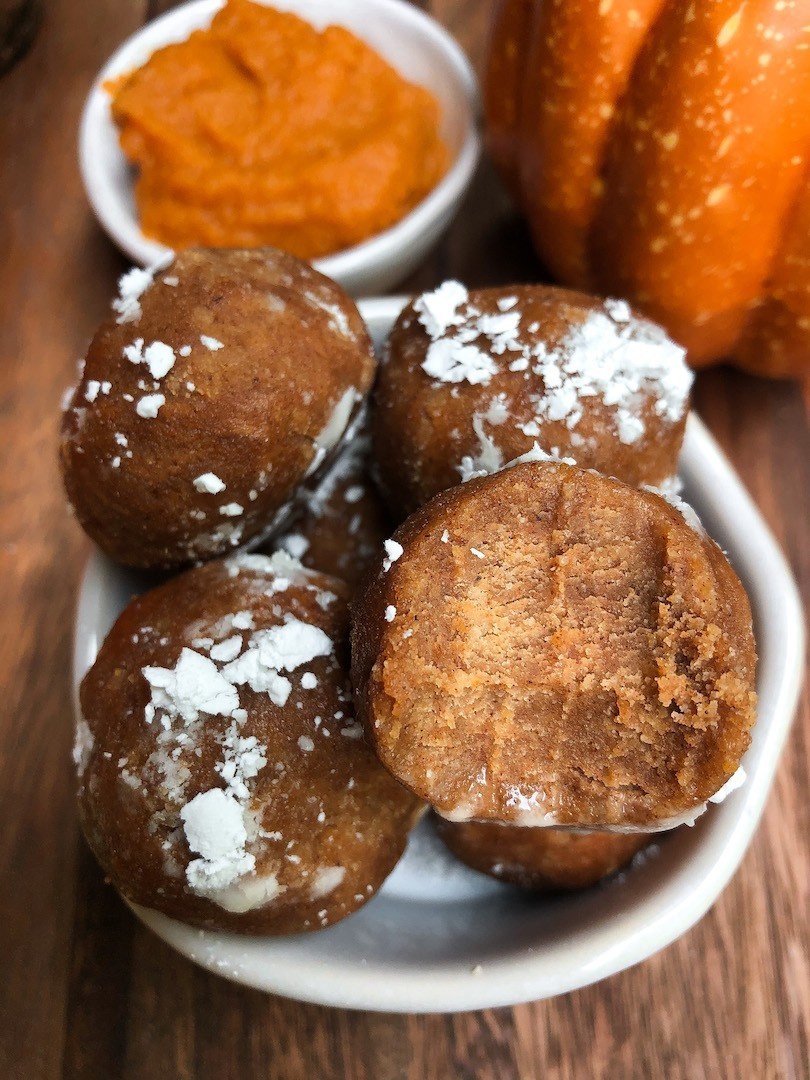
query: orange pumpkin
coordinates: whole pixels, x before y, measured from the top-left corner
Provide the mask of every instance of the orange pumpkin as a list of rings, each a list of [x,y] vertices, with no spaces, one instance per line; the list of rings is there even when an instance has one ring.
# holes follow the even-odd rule
[[[695,366],[730,357],[747,368],[771,375],[797,374],[810,369],[810,8],[807,0],[497,0],[484,94],[489,146],[497,167],[527,216],[537,252],[556,278],[572,287],[625,297],[661,323],[686,346]]]

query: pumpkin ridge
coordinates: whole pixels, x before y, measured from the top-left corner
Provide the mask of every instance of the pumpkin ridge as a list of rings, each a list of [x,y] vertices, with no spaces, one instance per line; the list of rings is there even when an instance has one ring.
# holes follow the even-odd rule
[[[644,43],[615,133],[605,173],[605,193],[591,232],[590,253],[597,285],[631,299],[689,349],[692,364],[731,354],[770,272],[782,220],[801,181],[800,156],[810,135],[810,121],[803,104],[810,93],[810,60],[788,32],[789,17],[769,0],[739,5],[738,0],[718,0],[710,5],[673,0]]]
[[[522,142],[520,177],[521,201],[527,211],[535,243],[545,263],[567,285],[582,288],[592,284],[587,262],[587,235],[601,198],[599,174],[616,106],[625,91],[635,58],[649,29],[667,0],[566,0],[562,3],[539,4],[535,12],[525,61],[522,94],[518,109],[519,137]]]
[[[751,371],[774,376],[798,375],[807,369],[807,358],[810,353],[810,169],[808,169],[789,215],[765,285],[765,294],[759,304],[752,308],[735,352],[735,359],[743,367]]]

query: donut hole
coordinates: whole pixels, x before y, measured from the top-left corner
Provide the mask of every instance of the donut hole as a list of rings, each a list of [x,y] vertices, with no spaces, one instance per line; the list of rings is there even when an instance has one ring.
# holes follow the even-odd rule
[[[722,555],[659,498],[568,466],[525,465],[480,483],[480,489],[446,501],[441,513],[415,538],[393,570],[396,617],[383,634],[381,659],[374,671],[374,737],[384,762],[448,818],[509,820],[523,824],[636,825],[679,815],[712,795],[736,768],[752,719],[751,658],[740,644],[737,605],[748,611],[739,585],[728,594],[732,571],[723,574]]]

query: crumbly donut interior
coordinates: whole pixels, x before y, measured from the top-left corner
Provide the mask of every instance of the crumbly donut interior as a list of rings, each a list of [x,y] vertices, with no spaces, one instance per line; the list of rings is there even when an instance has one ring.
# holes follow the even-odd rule
[[[614,485],[595,500],[590,477],[572,472],[568,478],[533,486],[524,498],[498,498],[485,511],[473,501],[454,507],[447,542],[441,542],[442,526],[419,541],[418,555],[401,566],[396,595],[413,597],[407,608],[401,603],[386,638],[377,713],[377,735],[383,757],[398,762],[398,774],[450,818],[496,818],[530,824],[634,824],[677,815],[711,796],[735,769],[751,722],[750,672],[736,670],[735,646],[722,624],[737,617],[718,582],[704,539],[675,524],[645,497],[618,497]]]

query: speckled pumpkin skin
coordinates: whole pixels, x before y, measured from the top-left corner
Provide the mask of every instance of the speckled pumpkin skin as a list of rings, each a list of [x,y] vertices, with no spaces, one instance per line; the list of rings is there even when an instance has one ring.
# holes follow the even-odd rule
[[[810,185],[806,160],[810,141],[810,29],[801,4],[774,0],[548,0],[498,0],[494,18],[485,91],[489,146],[498,168],[527,216],[537,252],[562,284],[625,297],[667,328],[688,349],[691,364],[698,366],[729,358],[753,371],[776,376],[798,375],[810,367]]]

